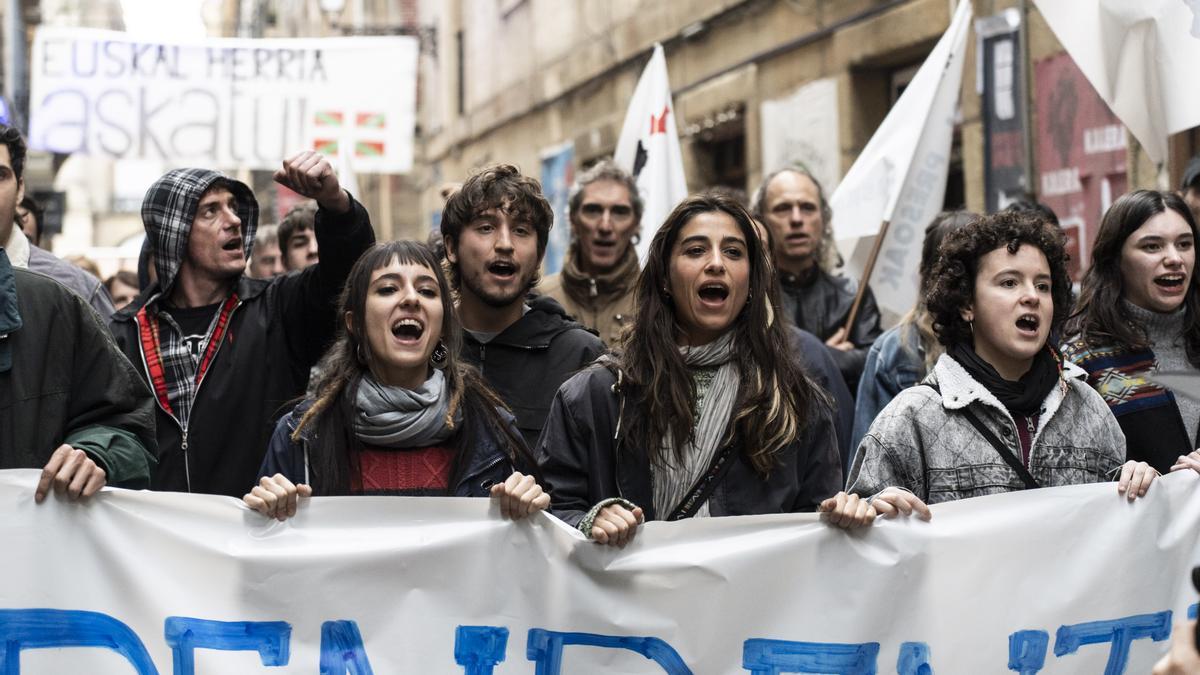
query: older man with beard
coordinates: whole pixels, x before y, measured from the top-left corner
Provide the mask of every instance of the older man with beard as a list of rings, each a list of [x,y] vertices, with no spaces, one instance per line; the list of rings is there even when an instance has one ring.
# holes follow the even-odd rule
[[[447,201],[441,225],[446,254],[446,265],[451,284],[459,296],[458,308],[464,329],[464,354],[513,412],[526,442],[534,448],[558,387],[572,374],[594,360],[603,350],[602,342],[582,325],[570,319],[553,297],[528,295],[538,279],[538,269],[545,252],[553,215],[537,181],[521,175],[514,165],[495,165],[476,172]]]

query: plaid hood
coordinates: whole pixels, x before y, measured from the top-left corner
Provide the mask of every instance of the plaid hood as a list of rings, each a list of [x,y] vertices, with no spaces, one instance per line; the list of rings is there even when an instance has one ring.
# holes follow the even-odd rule
[[[250,259],[258,219],[258,206],[252,190],[246,185],[217,172],[205,169],[175,169],[165,174],[148,189],[142,205],[142,217],[147,236],[153,245],[155,266],[158,276],[160,290],[165,293],[170,290],[187,251],[190,232],[201,196],[219,179],[227,181],[238,204],[238,215],[242,223],[241,233],[245,258]]]

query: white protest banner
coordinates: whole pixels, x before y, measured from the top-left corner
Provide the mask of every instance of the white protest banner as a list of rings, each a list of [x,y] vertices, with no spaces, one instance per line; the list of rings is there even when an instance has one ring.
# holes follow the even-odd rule
[[[763,102],[760,108],[763,176],[790,166],[802,166],[814,176],[828,194],[835,189],[841,176],[840,169],[841,150],[839,145],[837,91],[837,78],[825,78],[805,84],[789,96]]]
[[[971,2],[961,1],[952,22],[832,195],[833,231],[851,276],[861,279],[869,253],[884,220],[890,222],[869,283],[880,308],[902,315],[914,305],[917,293],[917,273],[924,228],[943,207],[955,111],[958,100],[971,15]]]
[[[211,39],[198,42],[160,42],[119,32],[42,26],[35,36],[31,60],[30,145],[33,149],[108,157],[159,159],[171,164],[276,169],[283,158],[304,149],[351,156],[355,172],[402,173],[411,169],[415,116],[417,39],[409,37],[369,37],[306,39]]]
[[[235,673],[435,673],[559,675],[563,673],[690,674],[917,673],[1145,673],[1165,651],[1172,621],[1194,611],[1197,596],[1187,577],[1200,558],[1200,478],[1191,472],[1168,475],[1132,504],[1117,494],[1115,483],[1040,490],[933,506],[933,521],[881,521],[868,530],[847,533],[809,514],[698,519],[675,523],[649,522],[625,550],[596,545],[545,513],[518,523],[503,520],[489,500],[367,497],[313,498],[288,522],[270,521],[226,497],[108,490],[82,505],[55,496],[39,506],[32,500],[37,471],[0,472],[0,531],[7,548],[0,567],[0,673],[152,674]]]
[[[664,51],[658,43],[634,90],[614,153],[614,162],[634,177],[644,203],[640,241],[636,247],[640,261],[645,262],[651,239],[675,206],[688,196]]]
[[[1090,0],[1079,2],[1035,0],[1037,7],[1058,39],[1101,97],[1141,144],[1154,162],[1161,163],[1167,159],[1167,135],[1200,125],[1200,91],[1195,82],[1196,67],[1200,60],[1200,0]]]

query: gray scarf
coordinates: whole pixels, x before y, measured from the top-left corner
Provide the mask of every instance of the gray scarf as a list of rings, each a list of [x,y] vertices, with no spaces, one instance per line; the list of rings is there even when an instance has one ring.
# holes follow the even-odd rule
[[[432,376],[416,390],[380,384],[369,374],[364,377],[357,391],[353,424],[357,438],[364,443],[378,447],[397,448],[416,448],[432,446],[448,440],[455,430],[447,425],[446,417],[449,407],[450,394],[443,372],[435,369]],[[461,409],[455,413],[454,428],[458,427],[462,417]]]
[[[704,397],[692,441],[682,454],[682,466],[655,467],[653,474],[654,503],[658,519],[666,519],[708,469],[729,424],[738,392],[738,369],[733,359],[734,331],[730,330],[713,342],[699,347],[678,347],[689,367],[719,366]],[[675,457],[672,438],[668,435],[665,440],[662,456],[672,463]],[[708,517],[709,509],[707,501],[696,512],[695,517]]]

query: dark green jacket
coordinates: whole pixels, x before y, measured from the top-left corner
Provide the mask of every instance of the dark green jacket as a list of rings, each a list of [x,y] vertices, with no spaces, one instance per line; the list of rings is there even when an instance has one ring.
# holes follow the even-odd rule
[[[145,384],[118,348],[97,314],[78,296],[50,278],[34,272],[13,268],[0,248],[0,337],[0,366],[0,468],[42,468],[61,443],[83,450],[105,470],[107,485],[131,488],[147,488],[156,450],[153,400]]]

